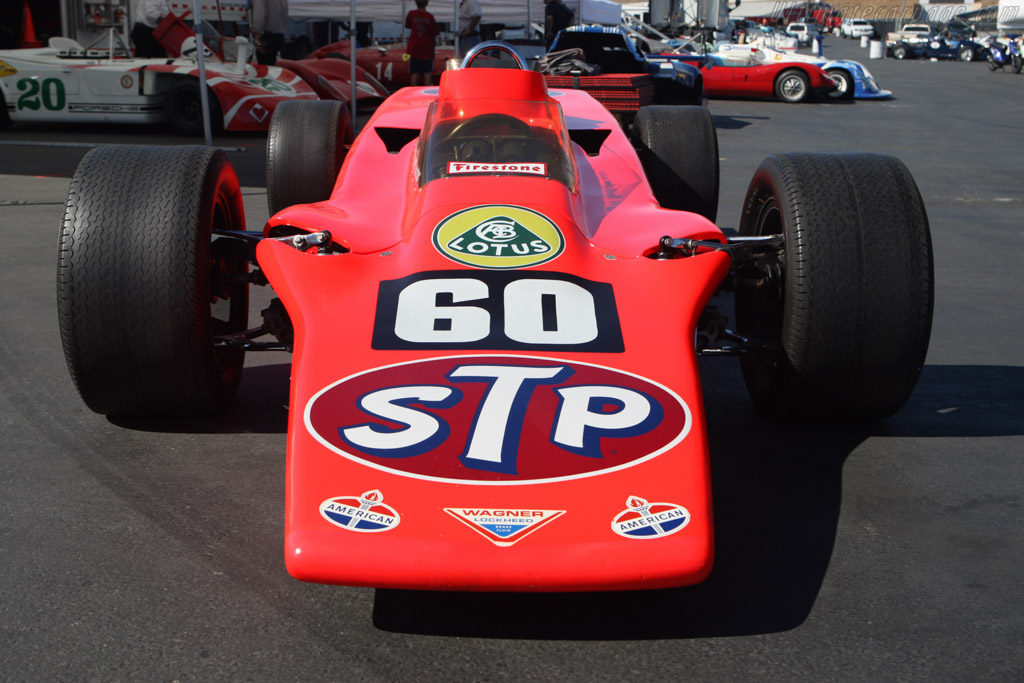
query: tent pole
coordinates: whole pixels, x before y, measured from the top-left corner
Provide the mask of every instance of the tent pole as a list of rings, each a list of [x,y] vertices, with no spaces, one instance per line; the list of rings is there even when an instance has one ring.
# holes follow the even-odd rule
[[[199,78],[199,84],[201,105],[204,127],[205,144],[212,147],[212,135],[209,102],[206,82],[206,73],[204,56],[205,46],[202,36],[202,23],[199,0],[193,0],[194,27],[196,43]]]
[[[356,101],[357,93],[356,45],[356,17],[355,0],[350,0],[350,17],[349,28],[350,50],[350,80],[351,94],[350,105],[353,127],[357,127],[356,117],[357,111],[357,105]]]

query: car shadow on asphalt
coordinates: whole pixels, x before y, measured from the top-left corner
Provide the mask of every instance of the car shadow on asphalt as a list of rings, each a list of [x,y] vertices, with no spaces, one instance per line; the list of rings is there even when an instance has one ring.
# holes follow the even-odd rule
[[[716,545],[715,569],[703,584],[668,590],[541,594],[440,592],[379,589],[374,592],[372,617],[375,628],[392,632],[469,637],[571,640],[618,640],[713,637],[774,633],[798,628],[810,615],[831,562],[842,499],[842,470],[847,457],[868,437],[901,438],[1017,436],[1024,433],[1024,367],[927,365],[909,403],[892,418],[867,424],[846,422],[806,425],[771,421],[755,413],[734,359],[702,358],[700,363],[710,445]],[[223,547],[220,569],[244,585],[259,586],[261,595],[278,594],[279,609],[295,615],[297,600],[311,627],[325,635],[340,631],[351,616],[337,606],[351,594],[338,588],[309,586],[286,578],[273,559],[280,549],[279,527],[268,517],[263,526],[252,525],[253,533]],[[288,364],[247,367],[237,405],[224,415],[209,420],[111,420],[117,426],[149,432],[215,434],[284,434],[287,418]],[[169,515],[163,496],[148,496],[141,511],[183,542],[205,550],[210,540],[189,521]],[[98,469],[115,469],[111,487],[152,491],[150,465],[136,463],[134,454]],[[261,470],[238,475],[268,495],[283,483],[283,472]]]
[[[714,125],[717,130],[738,130],[751,125],[756,121],[767,121],[772,117],[762,116],[741,116],[719,115],[712,115]]]
[[[716,547],[715,566],[707,582],[690,587],[651,591],[596,593],[508,594],[376,590],[373,619],[376,627],[386,631],[473,637],[596,640],[683,638],[747,635],[780,632],[799,627],[811,612],[831,560],[841,503],[842,469],[846,458],[868,437],[993,436],[1024,434],[1024,368],[992,366],[927,366],[909,403],[894,417],[867,424],[845,422],[809,425],[777,423],[757,415],[747,399],[738,370],[701,361],[710,442]]]
[[[290,373],[291,367],[290,362],[246,367],[243,373],[241,385],[234,403],[224,414],[212,417],[108,417],[109,421],[116,426],[137,431],[182,434],[229,434],[233,433],[284,434],[287,430]]]

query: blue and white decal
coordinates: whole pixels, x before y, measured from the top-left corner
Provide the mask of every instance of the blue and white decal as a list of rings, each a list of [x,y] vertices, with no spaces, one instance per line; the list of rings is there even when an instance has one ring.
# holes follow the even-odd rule
[[[627,509],[618,514],[611,523],[612,530],[618,535],[633,539],[655,539],[671,535],[681,530],[689,523],[691,516],[686,508],[672,503],[649,503],[646,499],[636,496],[630,496],[627,500]]]
[[[388,531],[398,526],[401,517],[394,508],[383,503],[383,496],[379,490],[366,491],[359,496],[340,496],[323,501],[320,506],[320,513],[329,523],[347,530],[362,533],[376,533]]]

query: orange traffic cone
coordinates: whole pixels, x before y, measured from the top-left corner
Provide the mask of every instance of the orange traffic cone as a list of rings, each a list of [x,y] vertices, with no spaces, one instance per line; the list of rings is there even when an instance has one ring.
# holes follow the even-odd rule
[[[38,48],[44,46],[36,37],[31,12],[27,2],[24,2],[24,18],[23,29],[21,39],[18,44],[18,48]]]

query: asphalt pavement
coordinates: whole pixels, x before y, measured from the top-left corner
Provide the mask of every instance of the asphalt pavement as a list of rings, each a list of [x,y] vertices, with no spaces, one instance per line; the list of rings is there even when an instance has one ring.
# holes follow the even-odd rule
[[[638,593],[527,595],[428,593],[310,585],[290,579],[283,566],[284,457],[289,356],[281,353],[251,354],[237,405],[218,421],[118,421],[96,416],[82,405],[68,377],[58,332],[55,293],[58,230],[70,175],[92,143],[177,144],[187,141],[155,128],[14,126],[0,135],[0,680],[9,681],[407,681],[1024,681],[1024,344],[1024,316],[1021,310],[1024,192],[1019,113],[1024,102],[1024,75],[989,71],[984,64],[874,60],[856,43],[829,38],[825,54],[861,60],[896,97],[883,102],[784,104],[772,101],[715,100],[710,103],[720,138],[722,162],[721,225],[735,228],[746,186],[762,158],[778,151],[863,151],[895,154],[911,169],[929,212],[936,264],[935,320],[926,367],[908,405],[894,417],[873,424],[797,425],[772,423],[754,413],[734,359],[701,359],[711,445],[717,549],[715,568],[708,582],[691,588]],[[217,138],[239,169],[251,228],[266,220],[263,135],[224,135]],[[652,310],[665,311],[672,293],[652,293]]]

